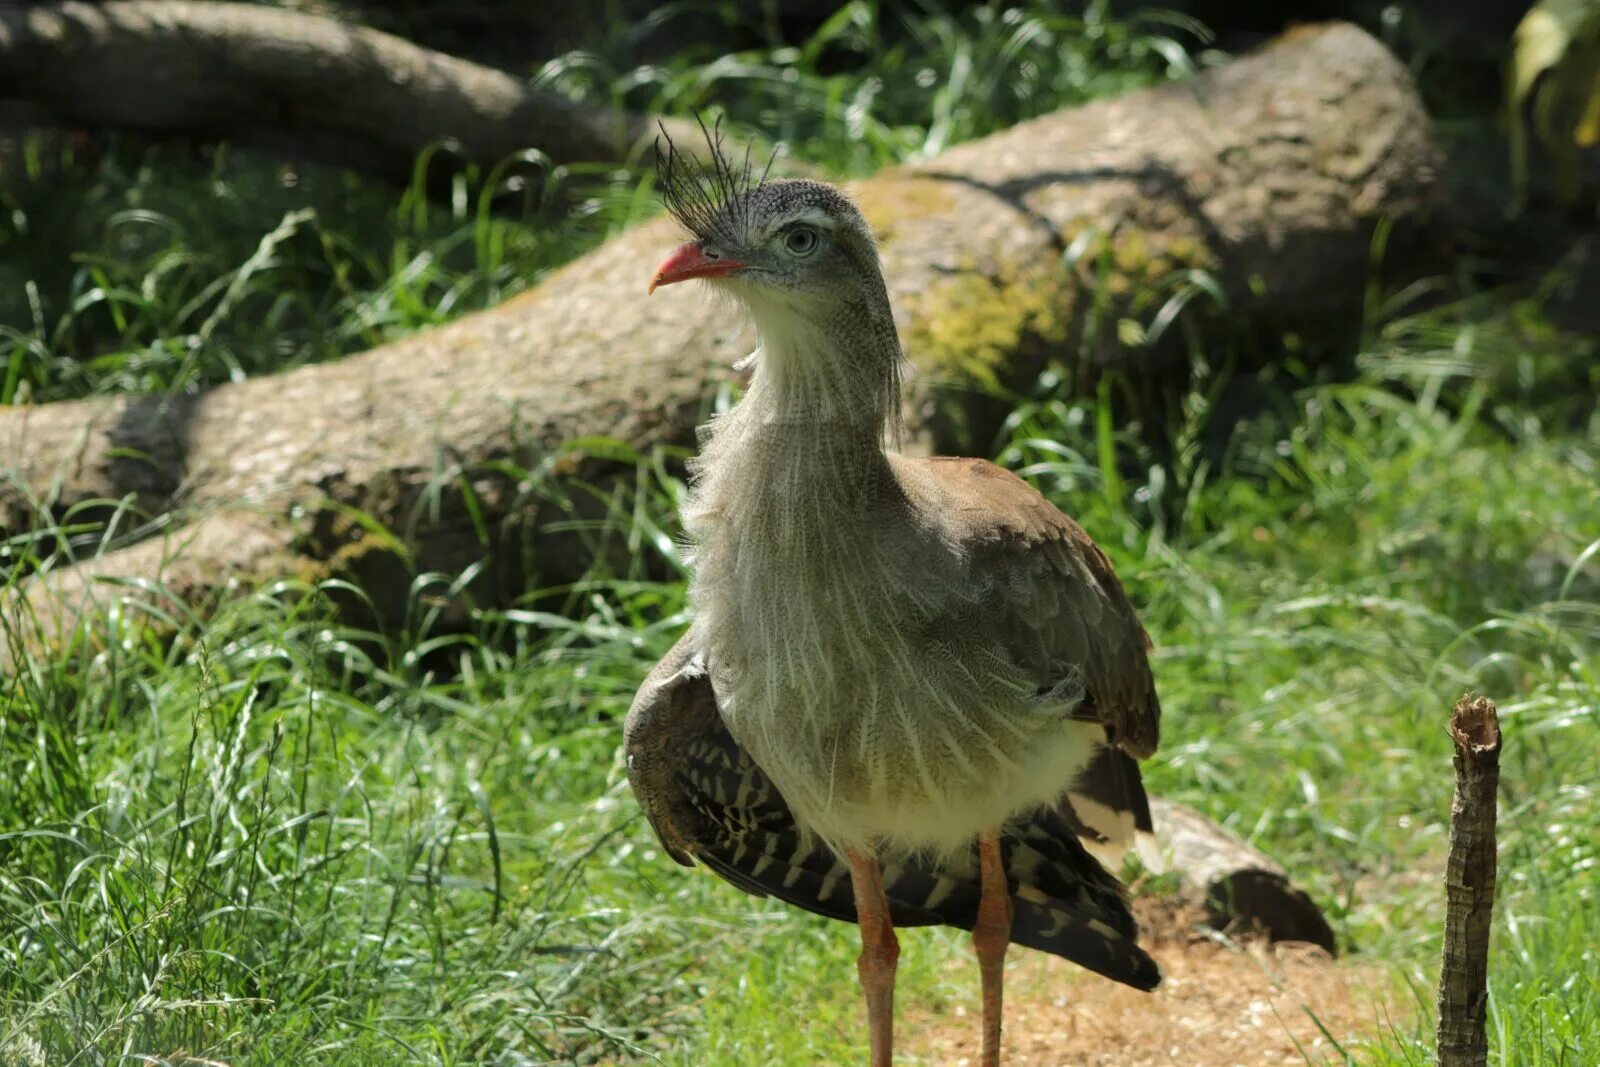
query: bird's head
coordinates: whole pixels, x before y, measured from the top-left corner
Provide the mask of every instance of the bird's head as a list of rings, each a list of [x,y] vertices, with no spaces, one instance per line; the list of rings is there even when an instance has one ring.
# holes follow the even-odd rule
[[[887,302],[875,242],[861,213],[842,191],[826,183],[803,179],[769,179],[728,161],[714,135],[709,137],[711,166],[677,152],[671,144],[658,153],[660,193],[670,213],[685,227],[692,239],[669,254],[651,278],[649,289],[694,279],[707,280],[748,307],[759,321],[766,310],[820,313],[867,302]]]
[[[873,238],[858,210],[838,189],[820,182],[801,179],[766,180],[703,213],[673,209],[674,215],[690,229],[693,239],[673,251],[658,267],[649,288],[695,279],[713,280],[745,303],[757,306],[771,299],[793,304],[846,302],[860,294],[864,281],[875,281],[879,275]]]
[[[668,255],[652,276],[649,289],[699,278],[748,309],[762,338],[753,365],[785,410],[805,410],[807,417],[845,418],[898,431],[901,353],[875,241],[860,211],[840,189],[822,182],[799,179],[768,179],[728,160],[715,133],[708,132],[709,166],[677,152],[671,144],[656,150],[662,201],[692,238]]]

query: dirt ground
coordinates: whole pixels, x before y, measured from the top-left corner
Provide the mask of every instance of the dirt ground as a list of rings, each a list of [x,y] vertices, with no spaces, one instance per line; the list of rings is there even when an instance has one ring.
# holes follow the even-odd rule
[[[1141,928],[1154,932],[1145,945],[1161,964],[1166,979],[1153,995],[1097,979],[1061,960],[1038,953],[1019,953],[1007,970],[1005,1060],[1009,1067],[1148,1067],[1264,1067],[1268,1065],[1343,1063],[1331,1037],[1348,1050],[1391,1026],[1405,1027],[1410,1019],[1409,998],[1395,998],[1387,976],[1374,967],[1332,959],[1315,947],[1254,941],[1230,944],[1202,934],[1181,914],[1141,915]],[[977,1063],[980,1036],[975,994],[972,1007],[943,1017],[918,1019],[911,1012],[900,1029],[910,1061],[952,1067]]]

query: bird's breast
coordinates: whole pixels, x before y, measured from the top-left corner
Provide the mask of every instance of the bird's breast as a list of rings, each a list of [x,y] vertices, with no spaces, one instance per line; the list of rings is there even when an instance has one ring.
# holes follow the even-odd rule
[[[986,621],[981,604],[950,592],[962,588],[962,563],[933,545],[912,546],[846,530],[820,531],[792,550],[757,523],[704,532],[691,593],[720,708],[734,737],[767,772],[802,822],[839,847],[892,841],[909,848],[953,848],[1022,807],[1054,800],[1093,751],[1092,733],[1069,726],[1065,708],[1041,702]]]

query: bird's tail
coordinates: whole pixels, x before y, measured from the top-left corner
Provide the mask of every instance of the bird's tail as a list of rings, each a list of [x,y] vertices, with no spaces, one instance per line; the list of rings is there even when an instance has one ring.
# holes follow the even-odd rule
[[[1153,989],[1162,981],[1158,965],[1137,945],[1137,925],[1129,909],[1121,885],[1095,860],[1058,813],[1046,810],[1008,825],[1002,837],[1002,849],[1013,899],[1012,942],[1060,956],[1108,978],[1145,990]]]

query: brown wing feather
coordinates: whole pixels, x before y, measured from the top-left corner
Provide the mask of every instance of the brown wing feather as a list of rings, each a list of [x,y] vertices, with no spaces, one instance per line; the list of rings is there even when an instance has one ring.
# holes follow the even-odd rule
[[[1147,655],[1150,642],[1109,560],[1083,529],[1018,476],[984,460],[947,457],[916,459],[896,457],[896,469],[912,498],[926,501],[930,521],[941,522],[968,552],[974,571],[995,587],[994,623],[1004,633],[1018,662],[1033,670],[1041,689],[1080,681],[1086,691],[1084,714],[1106,725],[1109,740],[1135,757],[1149,757],[1158,745],[1160,712]]]

